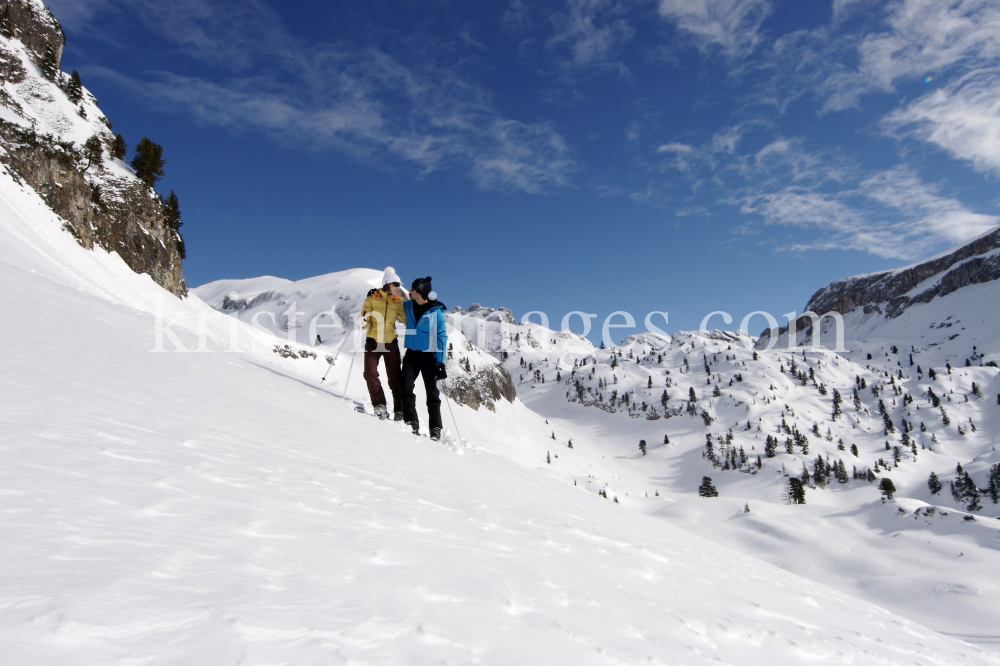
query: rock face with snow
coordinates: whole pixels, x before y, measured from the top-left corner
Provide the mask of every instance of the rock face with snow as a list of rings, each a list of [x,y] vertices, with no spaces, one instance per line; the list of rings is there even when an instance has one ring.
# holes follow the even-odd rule
[[[895,269],[841,279],[818,291],[809,300],[804,310],[821,315],[831,312],[843,315],[848,341],[856,344],[864,339],[891,338],[907,344],[922,344],[948,351],[951,355],[968,355],[972,344],[982,347],[983,343],[994,340],[1000,331],[990,320],[1000,283],[1000,227],[969,242],[919,263]],[[952,344],[962,327],[935,335],[927,333],[930,328],[950,329],[963,321],[978,320],[976,336],[966,336],[960,343]],[[813,332],[813,318],[801,315],[795,321],[795,344],[808,344]],[[764,330],[758,342],[758,349],[776,345],[783,348],[788,341],[788,326],[782,326],[773,340],[770,330]],[[833,319],[827,318],[822,321],[820,334],[823,344],[833,348],[835,327]],[[961,351],[955,351],[969,337],[975,337],[976,342],[965,344]]]
[[[515,321],[513,314],[508,308],[502,307],[495,308],[482,306],[478,303],[473,303],[468,308],[464,308],[457,306],[451,309],[448,313],[464,316],[482,318],[488,321],[513,324]]]
[[[161,200],[154,190],[138,180],[124,163],[109,156],[115,138],[93,95],[83,89],[79,102],[72,101],[67,93],[69,77],[58,69],[65,37],[57,20],[37,0],[13,0],[4,4],[6,34],[0,39],[0,160],[14,179],[36,191],[65,223],[65,227],[87,250],[97,246],[118,253],[134,272],[149,274],[159,284],[180,297],[188,291],[183,277],[179,234],[166,223]],[[83,143],[96,136],[105,150],[100,163],[92,164],[82,153]],[[55,69],[47,75],[46,66]]]
[[[37,54],[39,64],[47,52],[51,53],[57,63],[60,61],[65,43],[65,35],[59,23],[47,8],[32,0],[9,0],[3,3],[3,11],[8,24],[5,28],[10,31],[11,37],[20,41],[30,52]]]
[[[809,300],[806,309],[821,314],[830,311],[846,314],[858,308],[881,311],[889,318],[897,317],[914,304],[926,303],[938,296],[944,296],[969,285],[989,282],[1000,278],[1000,227],[965,245],[933,258],[908,267],[839,280],[820,290]]]

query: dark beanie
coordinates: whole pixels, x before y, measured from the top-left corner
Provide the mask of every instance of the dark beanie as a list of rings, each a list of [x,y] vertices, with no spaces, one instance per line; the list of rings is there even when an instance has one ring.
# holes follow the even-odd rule
[[[431,276],[426,276],[428,277],[418,278],[412,282],[411,288],[419,293],[424,299],[428,299],[429,295],[432,290],[431,283]]]

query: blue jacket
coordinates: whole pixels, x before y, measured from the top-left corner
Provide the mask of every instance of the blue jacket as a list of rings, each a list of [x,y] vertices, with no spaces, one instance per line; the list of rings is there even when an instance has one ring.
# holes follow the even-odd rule
[[[414,322],[413,301],[406,301],[404,305],[407,329],[404,344],[405,348],[420,351],[431,351],[435,353],[436,361],[444,364],[447,345],[447,335],[444,314],[444,305],[437,301],[424,313],[418,322]],[[430,339],[433,331],[435,340]]]

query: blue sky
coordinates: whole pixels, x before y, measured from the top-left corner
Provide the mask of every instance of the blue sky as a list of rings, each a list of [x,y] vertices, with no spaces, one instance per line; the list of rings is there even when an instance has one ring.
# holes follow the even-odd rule
[[[266,274],[296,279],[358,266],[395,266],[406,281],[429,273],[446,305],[480,303],[548,312],[554,322],[573,309],[594,313],[670,311],[669,330],[693,328],[712,310],[728,310],[739,322],[748,311],[799,311],[815,290],[840,277],[902,265],[960,243],[1000,223],[996,182],[1000,169],[1000,10],[995,1],[615,0],[330,3],[252,0],[51,0],[48,4],[68,34],[63,70],[76,69],[131,147],[144,135],[163,145],[168,162],[160,190],[178,192],[184,217],[189,284]]]

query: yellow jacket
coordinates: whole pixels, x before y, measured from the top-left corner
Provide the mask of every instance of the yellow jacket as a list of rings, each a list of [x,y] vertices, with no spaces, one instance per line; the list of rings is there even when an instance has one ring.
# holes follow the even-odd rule
[[[397,336],[394,324],[397,321],[406,323],[403,301],[399,296],[391,296],[384,291],[379,289],[365,300],[361,313],[365,321],[366,335],[379,343],[390,343],[396,340]]]

